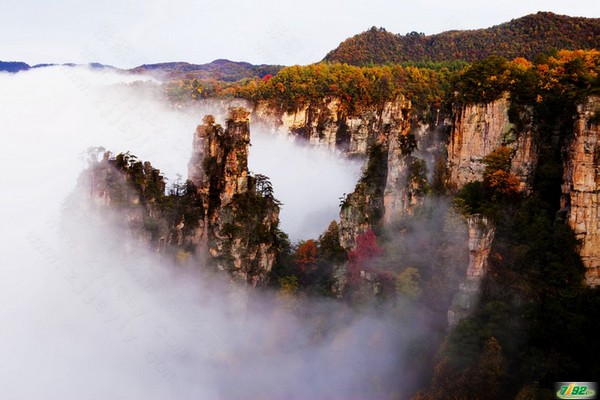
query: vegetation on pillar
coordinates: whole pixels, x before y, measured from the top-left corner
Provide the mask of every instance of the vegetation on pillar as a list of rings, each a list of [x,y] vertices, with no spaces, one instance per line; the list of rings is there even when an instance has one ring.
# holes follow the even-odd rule
[[[529,61],[519,57],[511,61],[497,56],[492,56],[472,64],[460,74],[455,86],[458,101],[467,104],[479,103],[484,104],[497,99],[506,93],[515,105],[528,105],[534,107],[537,117],[547,114],[548,108],[552,109],[560,103],[565,104],[580,101],[587,94],[597,92],[599,80],[598,73],[600,69],[600,52],[596,50],[557,50],[547,53],[539,54],[534,61]]]
[[[281,203],[275,198],[272,185],[267,176],[259,174],[253,175],[248,172],[248,148],[250,144],[249,112],[242,108],[231,108],[227,117],[225,130],[215,123],[214,117],[210,116],[205,117],[204,124],[198,128],[196,137],[203,139],[195,142],[197,153],[204,156],[202,172],[198,172],[196,168],[190,168],[200,185],[199,192],[208,202],[206,219],[207,223],[208,250],[211,256],[211,261],[218,269],[227,270],[234,278],[242,280],[254,286],[266,284],[270,279],[271,270],[279,258],[279,253],[287,248],[287,240],[279,229],[279,211]]]
[[[468,103],[479,103],[483,104],[488,103],[501,97],[503,93],[509,90],[511,81],[513,79],[509,63],[505,58],[497,56],[492,56],[482,61],[475,63],[468,67],[459,79],[457,87],[460,95],[458,100]]]
[[[361,223],[366,223],[373,229],[379,229],[379,225],[384,213],[383,197],[387,178],[387,149],[383,144],[375,143],[369,149],[367,166],[355,188],[354,192],[348,195],[342,200],[341,207],[341,215],[350,214],[355,218],[359,218]]]
[[[160,248],[165,251],[172,252],[182,251],[187,254],[195,252],[192,238],[204,214],[203,200],[197,195],[197,189],[191,181],[182,182],[180,176],[172,185],[167,188],[166,179],[151,163],[142,161],[129,152],[121,153],[114,156],[109,152],[105,152],[101,161],[95,161],[91,163],[88,173],[92,178],[98,195],[102,194],[108,200],[111,207],[127,212],[135,209],[140,210],[131,221],[144,217],[141,226],[130,226],[135,235],[146,232],[151,245],[156,248],[161,240]]]
[[[109,156],[108,162],[115,166],[119,171],[123,172],[130,183],[139,194],[142,202],[154,202],[162,198],[165,194],[166,185],[164,178],[158,169],[153,168],[150,162],[141,162],[136,156],[127,152],[118,154],[113,158]]]
[[[313,270],[316,266],[317,248],[315,240],[311,239],[300,243],[297,248],[295,253],[293,262],[302,273],[306,273]]]
[[[317,255],[319,260],[322,264],[325,263],[335,264],[339,265],[343,263],[347,260],[347,254],[343,247],[340,245],[339,234],[339,224],[334,220],[330,224],[325,232],[319,237],[317,249]]]

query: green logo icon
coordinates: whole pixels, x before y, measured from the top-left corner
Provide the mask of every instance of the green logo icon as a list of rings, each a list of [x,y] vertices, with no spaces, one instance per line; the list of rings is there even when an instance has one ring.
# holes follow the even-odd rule
[[[596,399],[596,382],[560,382],[556,384],[556,394],[557,398],[562,399]]]

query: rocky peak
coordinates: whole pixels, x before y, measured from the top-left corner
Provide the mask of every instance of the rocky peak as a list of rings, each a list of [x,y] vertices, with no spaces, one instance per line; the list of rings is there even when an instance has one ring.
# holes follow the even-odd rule
[[[255,286],[264,284],[275,261],[277,246],[279,203],[273,196],[272,188],[267,178],[261,175],[251,176],[248,171],[248,152],[250,143],[249,112],[242,108],[231,108],[226,121],[226,129],[215,123],[215,118],[210,115],[204,117],[203,124],[197,127],[194,138],[192,155],[189,165],[189,177],[196,187],[205,207],[205,233],[207,240],[206,246],[212,262],[218,269],[228,271],[231,276]]]
[[[212,203],[209,208],[219,207],[217,203],[227,204],[235,194],[240,194],[248,191],[248,148],[250,141],[249,112],[242,108],[232,108],[227,119],[225,131],[221,125],[215,123],[215,118],[211,115],[204,116],[203,125],[198,125],[194,138],[192,155],[188,168],[189,179],[195,184],[199,192],[208,196]]]

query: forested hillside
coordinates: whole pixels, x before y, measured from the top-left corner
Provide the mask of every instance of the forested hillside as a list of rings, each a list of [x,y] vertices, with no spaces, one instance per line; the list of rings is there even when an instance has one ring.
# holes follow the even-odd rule
[[[554,49],[588,49],[600,47],[600,19],[563,16],[547,12],[540,12],[489,28],[465,31],[449,31],[434,35],[412,32],[405,35],[393,34],[382,28],[373,28],[346,40],[325,56],[324,61],[361,65],[429,61],[449,61],[462,60],[470,62],[483,59],[491,55],[496,55],[508,58],[523,57],[532,60],[538,53]]]

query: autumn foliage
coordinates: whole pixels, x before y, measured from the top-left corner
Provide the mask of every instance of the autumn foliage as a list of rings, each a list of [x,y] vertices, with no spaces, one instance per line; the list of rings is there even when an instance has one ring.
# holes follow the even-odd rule
[[[253,102],[266,101],[274,108],[285,111],[295,111],[315,102],[320,102],[325,98],[336,98],[340,100],[340,112],[347,116],[356,115],[368,107],[379,106],[402,95],[410,98],[414,106],[420,109],[425,109],[430,106],[439,108],[444,101],[450,87],[450,78],[454,73],[445,68],[435,69],[396,65],[359,67],[342,64],[316,64],[304,66],[292,66],[283,68],[275,75],[266,75],[262,78],[246,79],[234,83],[228,82],[189,80],[168,83],[165,87],[168,97],[177,100],[185,98],[197,99],[217,97],[243,98]]]
[[[377,243],[376,237],[373,231],[369,229],[365,232],[356,238],[356,248],[348,253],[348,268],[350,283],[354,285],[358,284],[360,277],[360,271],[369,270],[372,263],[383,254],[383,250]]]
[[[506,147],[502,146],[484,157],[484,163],[487,165],[483,175],[484,186],[492,193],[492,196],[507,198],[518,195],[520,188],[520,181],[515,175],[510,172],[510,165],[511,150]]]
[[[521,183],[518,177],[511,172],[511,149],[505,146],[501,146],[483,158],[485,168],[482,181],[476,181],[467,183],[459,192],[454,199],[454,205],[461,213],[469,215],[469,214],[482,213],[489,216],[494,215],[501,202],[511,202],[517,200],[521,197]]]
[[[519,190],[519,179],[509,172],[501,170],[497,170],[487,175],[487,184],[489,188],[493,190],[493,192],[502,196],[511,196],[516,194]]]
[[[297,267],[301,273],[306,273],[312,270],[316,267],[317,252],[317,248],[315,240],[310,239],[300,244],[297,249],[294,256],[293,262]]]
[[[584,18],[559,15],[548,12],[538,12],[491,28],[463,31],[450,31],[432,35],[413,32],[402,35],[389,32],[382,28],[373,27],[342,42],[338,47],[327,54],[324,61],[346,63],[354,65],[364,65],[398,63],[413,61],[433,61],[464,60],[470,62],[481,60],[491,55],[499,55],[507,58],[524,57],[532,59],[539,53],[555,48],[575,49],[600,47],[600,20],[596,18]]]

